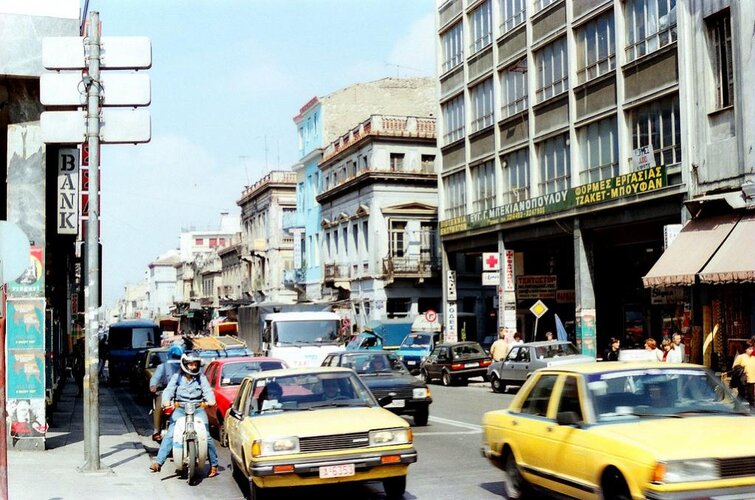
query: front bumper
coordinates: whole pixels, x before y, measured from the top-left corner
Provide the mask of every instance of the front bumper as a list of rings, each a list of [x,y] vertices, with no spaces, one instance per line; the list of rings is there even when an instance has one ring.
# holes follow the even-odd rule
[[[755,485],[744,485],[746,486],[723,487],[704,489],[698,489],[682,491],[647,491],[645,494],[647,499],[652,500],[684,500],[691,499],[724,500],[745,500],[755,498]]]

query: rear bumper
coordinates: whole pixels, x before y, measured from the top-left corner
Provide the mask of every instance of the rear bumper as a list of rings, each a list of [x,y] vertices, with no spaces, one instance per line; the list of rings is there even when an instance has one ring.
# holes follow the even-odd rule
[[[478,368],[458,370],[449,372],[452,377],[463,378],[482,377],[487,375],[487,367],[482,367]]]
[[[420,411],[426,411],[429,409],[429,405],[433,402],[431,398],[419,400],[406,400],[405,407],[401,408],[384,408],[397,415],[412,415]]]

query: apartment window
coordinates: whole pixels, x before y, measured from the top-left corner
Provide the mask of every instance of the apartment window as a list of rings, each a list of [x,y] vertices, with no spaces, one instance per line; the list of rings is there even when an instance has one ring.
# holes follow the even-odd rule
[[[404,257],[406,249],[406,231],[407,221],[390,221],[390,233],[391,257]]]
[[[495,206],[496,183],[495,166],[494,161],[491,160],[472,168],[471,172],[474,189],[473,211],[476,212],[486,210]]]
[[[564,134],[544,141],[538,147],[538,156],[540,171],[540,194],[547,194],[568,189],[570,186],[570,154],[568,142],[568,134]]]
[[[549,5],[556,2],[558,0],[535,0],[534,5],[535,3],[535,12],[537,12],[543,9]]]
[[[465,130],[465,120],[464,95],[463,93],[458,96],[443,104],[442,105],[444,129],[445,129],[444,138],[444,144],[449,144],[463,137]]]
[[[506,204],[522,201],[530,197],[529,190],[529,150],[525,148],[506,155],[503,159],[502,163],[505,183],[503,197],[503,203]]]
[[[326,232],[325,234],[324,243],[324,249],[323,253],[326,260],[327,261],[332,261],[331,240],[331,236],[330,232]]]
[[[613,11],[611,11],[585,24],[576,34],[577,48],[578,82],[582,83],[612,71],[615,67],[615,32]]]
[[[503,105],[502,110],[503,117],[508,117],[527,108],[527,66],[526,57],[519,61],[502,72],[501,79],[501,88]]]
[[[424,173],[435,173],[435,155],[421,155],[421,171]]]
[[[679,163],[681,159],[681,139],[679,101],[678,96],[674,95],[637,108],[632,111],[632,120],[631,124],[633,149],[650,145],[654,150],[656,165],[669,165]]]
[[[210,248],[214,248],[217,247],[218,242],[217,238],[209,238],[209,246]]]
[[[470,18],[472,41],[470,48],[470,53],[474,54],[492,43],[492,23],[491,0],[486,0],[470,14]]]
[[[501,34],[505,33],[524,22],[526,15],[526,0],[500,0],[501,19],[502,17]]]
[[[340,252],[339,237],[339,233],[337,229],[333,231],[334,239],[334,256],[336,260],[340,260]]]
[[[536,55],[537,67],[537,76],[538,80],[537,99],[540,102],[566,91],[568,87],[568,77],[566,51],[566,38],[562,38],[540,50]]]
[[[582,169],[580,173],[580,183],[585,184],[617,176],[619,174],[617,128],[617,122],[615,116],[592,123],[580,131],[580,136],[582,156]]]
[[[473,106],[472,127],[473,132],[480,130],[488,126],[493,124],[494,115],[493,110],[493,79],[489,78],[471,89],[471,97]]]
[[[676,0],[627,0],[625,10],[627,48],[626,49],[626,61],[631,61],[654,51],[675,41],[677,36],[676,29]]]
[[[435,234],[435,222],[422,221],[420,225],[420,260],[424,263],[429,263],[433,261],[436,255]]]
[[[344,227],[341,229],[342,233],[343,251],[344,257],[347,257],[349,253],[348,244],[348,227]]]
[[[714,66],[714,74],[716,86],[716,109],[721,109],[734,104],[734,88],[731,27],[730,18],[730,11],[726,11],[707,20],[708,37]]]
[[[443,51],[443,55],[442,72],[444,73],[461,64],[463,59],[463,32],[462,23],[459,22],[441,35]]]
[[[369,256],[369,224],[367,220],[366,220],[362,222],[362,231],[364,242],[364,244],[365,254]]]
[[[401,153],[390,153],[390,169],[393,171],[398,171],[403,170],[405,154]]]
[[[203,238],[196,238],[195,241],[195,245],[200,246],[201,246],[205,243],[204,242]]]
[[[466,173],[463,171],[443,178],[443,182],[445,197],[445,207],[444,214],[447,219],[465,215],[466,209]]]
[[[358,256],[360,252],[359,243],[359,227],[358,222],[354,224],[353,223],[352,231],[353,249],[356,256]]]

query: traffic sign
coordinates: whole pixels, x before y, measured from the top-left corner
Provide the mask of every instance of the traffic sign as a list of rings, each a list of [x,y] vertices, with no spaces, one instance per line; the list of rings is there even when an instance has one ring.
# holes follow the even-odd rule
[[[530,308],[530,310],[538,319],[544,315],[548,310],[547,306],[540,300],[536,301]]]
[[[151,43],[149,37],[137,36],[128,37],[102,36],[101,41],[101,52],[100,69],[147,69],[151,67]],[[44,37],[42,41],[42,64],[47,69],[76,69],[81,70],[87,68],[86,51],[83,37]]]
[[[486,252],[482,254],[482,265],[483,271],[499,271],[501,263],[500,254],[497,252]]]
[[[100,133],[101,142],[105,144],[126,143],[140,143],[149,142],[151,137],[151,123],[149,110],[143,109],[129,109],[103,108],[102,115]]]
[[[102,106],[148,106],[151,101],[151,91],[149,74],[144,73],[106,73],[101,76],[101,92]],[[43,73],[40,78],[40,102],[46,106],[86,106],[87,93],[82,74],[78,72],[65,72],[63,73]]]
[[[431,309],[428,309],[424,314],[425,319],[430,323],[434,323],[437,319],[437,312]]]
[[[40,122],[43,143],[77,144],[86,140],[86,113],[82,110],[74,111],[46,111],[41,113]]]

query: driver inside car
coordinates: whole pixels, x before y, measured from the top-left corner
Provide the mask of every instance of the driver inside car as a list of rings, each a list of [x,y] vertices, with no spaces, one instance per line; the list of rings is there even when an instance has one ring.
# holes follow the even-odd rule
[[[323,395],[325,400],[332,400],[336,399],[341,395],[339,387],[337,380],[327,378],[322,380],[323,391]]]

